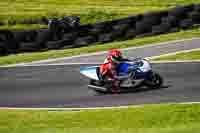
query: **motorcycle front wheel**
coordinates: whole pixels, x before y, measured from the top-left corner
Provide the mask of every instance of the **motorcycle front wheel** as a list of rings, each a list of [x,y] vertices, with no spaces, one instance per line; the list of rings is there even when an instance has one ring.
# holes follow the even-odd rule
[[[161,75],[155,72],[152,72],[152,73],[149,79],[144,81],[144,83],[147,87],[156,88],[160,88],[163,84],[163,78],[160,76]]]

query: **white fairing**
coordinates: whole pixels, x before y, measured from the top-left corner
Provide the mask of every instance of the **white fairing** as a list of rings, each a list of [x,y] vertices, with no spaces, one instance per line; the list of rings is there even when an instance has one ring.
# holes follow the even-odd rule
[[[92,79],[99,80],[96,69],[98,67],[96,66],[94,67],[88,67],[82,68],[80,69],[80,73],[87,77]]]
[[[143,72],[147,72],[151,70],[151,66],[148,61],[144,60],[142,60],[143,64],[143,65],[138,68]]]

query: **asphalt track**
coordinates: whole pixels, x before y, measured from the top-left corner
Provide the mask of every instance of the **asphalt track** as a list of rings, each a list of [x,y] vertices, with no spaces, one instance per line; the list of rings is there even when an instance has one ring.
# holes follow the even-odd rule
[[[164,85],[162,88],[154,90],[149,90],[141,89],[131,92],[118,95],[98,95],[87,87],[88,79],[81,76],[79,72],[80,64],[75,65],[39,66],[17,67],[4,67],[0,68],[0,107],[66,107],[70,108],[89,107],[105,107],[112,106],[133,105],[153,103],[185,102],[200,102],[200,84],[199,80],[200,70],[200,63],[175,63],[153,64],[154,69],[160,73],[165,79]],[[154,56],[182,50],[186,50],[200,47],[198,38],[191,41],[179,42],[136,49],[132,49],[127,51],[128,56],[139,57]],[[35,63],[38,64],[73,63],[87,63],[88,61],[93,62],[101,62],[106,54],[88,57],[72,58],[64,59],[42,63]],[[83,66],[90,66],[89,64]]]
[[[43,67],[44,66],[32,67],[2,68],[0,70],[1,75],[0,80],[1,89],[0,90],[0,106],[3,107],[66,107],[70,108],[89,107],[104,107],[113,106],[132,105],[154,103],[182,102],[200,102],[200,84],[199,80],[200,70],[200,63],[169,63],[165,64],[153,64],[154,69],[160,73],[164,77],[165,81],[164,85],[161,89],[151,90],[139,90],[131,92],[118,95],[98,95],[91,90],[90,91],[87,87],[88,80],[82,77],[79,73],[79,65],[53,66]]]

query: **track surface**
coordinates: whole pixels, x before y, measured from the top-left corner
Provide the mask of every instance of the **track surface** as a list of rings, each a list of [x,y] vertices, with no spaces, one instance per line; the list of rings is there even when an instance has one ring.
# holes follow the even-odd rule
[[[88,80],[79,75],[79,65],[57,66],[24,67],[10,68],[1,68],[0,71],[0,106],[3,107],[92,107],[113,106],[130,105],[138,104],[157,103],[180,102],[200,102],[200,84],[199,80],[200,70],[200,63],[168,63],[166,64],[154,64],[153,66],[155,70],[161,73],[165,79],[165,83],[163,88],[155,90],[148,90],[135,91],[135,92],[117,95],[96,95],[92,90],[88,90],[87,86]]]
[[[116,95],[98,95],[87,88],[88,79],[80,75],[79,72],[80,65],[54,66],[39,66],[0,68],[0,107],[74,107],[92,107],[115,106],[139,104],[156,103],[179,102],[200,102],[200,84],[199,80],[200,70],[200,63],[169,63],[165,64],[153,64],[155,70],[161,73],[165,80],[165,83],[163,88],[155,90],[142,90],[124,94]],[[167,53],[198,48],[200,47],[199,43],[200,39],[194,39],[192,40],[161,44],[162,45],[149,46],[142,48],[132,49],[126,50],[127,55],[131,57],[143,57],[156,56]],[[41,63],[31,63],[35,65],[63,63],[75,63],[102,62],[107,53],[103,53],[103,54],[91,56],[70,58],[62,59],[54,61],[50,61]]]

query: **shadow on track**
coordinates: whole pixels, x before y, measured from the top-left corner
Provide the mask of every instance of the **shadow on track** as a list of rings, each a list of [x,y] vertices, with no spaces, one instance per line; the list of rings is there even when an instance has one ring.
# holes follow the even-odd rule
[[[122,89],[120,93],[119,94],[135,93],[139,93],[148,91],[152,91],[156,90],[165,89],[173,86],[171,85],[164,85],[158,88],[153,88],[145,87],[141,87],[126,89]],[[97,92],[96,90],[96,94],[97,96],[100,95],[108,95],[113,93],[110,92]]]

